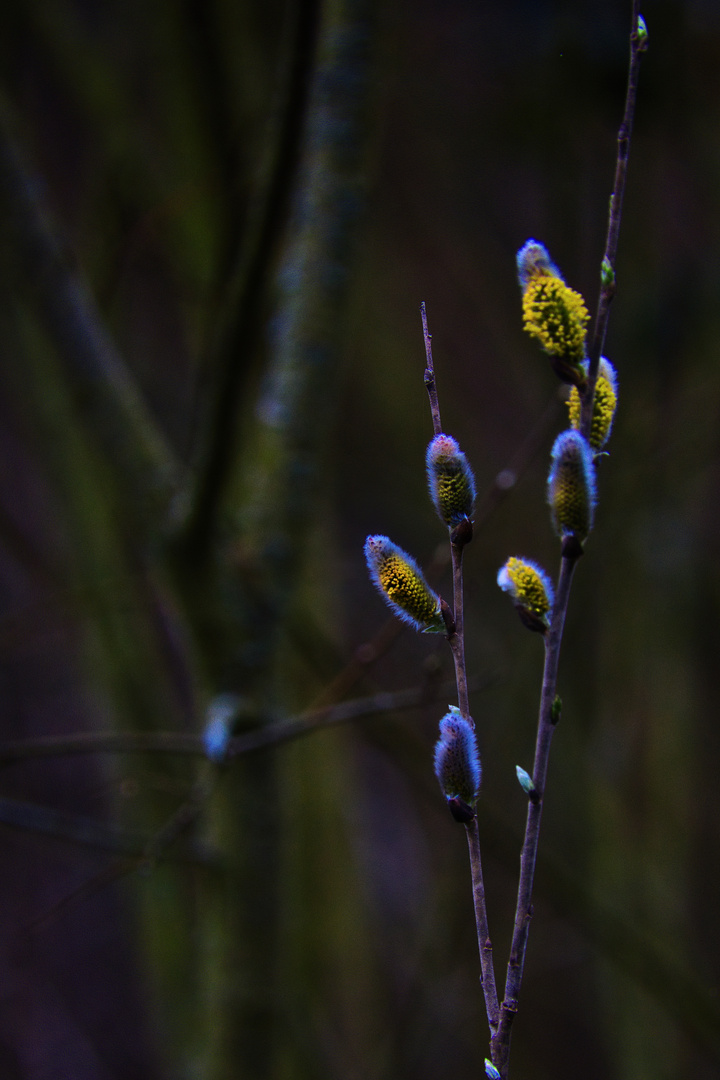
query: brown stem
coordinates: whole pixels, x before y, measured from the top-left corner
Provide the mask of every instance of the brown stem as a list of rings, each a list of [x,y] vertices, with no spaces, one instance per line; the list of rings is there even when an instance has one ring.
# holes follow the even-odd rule
[[[553,709],[556,693],[559,658],[572,578],[577,558],[573,551],[562,558],[551,625],[545,640],[545,658],[533,773],[535,796],[528,803],[526,827],[520,862],[520,877],[514,927],[504,995],[499,1025],[491,1044],[492,1060],[504,1080],[507,1076],[511,1028],[516,1010],[523,973],[532,908],[532,893],[550,748],[555,725]]]
[[[588,378],[583,397],[580,432],[587,438],[591,429],[594,393],[600,360],[605,340],[610,305],[616,290],[615,267],[631,136],[635,110],[640,61],[646,46],[646,39],[638,35],[639,0],[633,0],[630,42],[630,60],[624,114],[618,133],[618,147],[613,192],[611,196],[600,292],[592,340],[589,351]]]
[[[534,793],[528,804],[526,827],[522,851],[515,921],[499,1026],[491,1042],[492,1060],[503,1080],[507,1080],[511,1029],[517,1008],[524,967],[532,908],[532,893],[550,748],[556,720],[553,707],[555,701],[560,650],[574,567],[582,549],[579,545],[565,542],[550,629],[545,640],[545,659],[533,773]],[[614,263],[616,257],[629,150],[635,106],[640,57],[646,46],[646,37],[638,35],[639,0],[633,0],[630,42],[630,62],[624,115],[619,131],[614,188],[610,203],[607,239],[602,272],[602,283],[589,359],[588,383],[583,395],[581,430],[587,439],[591,429],[594,391],[607,325],[609,306],[615,291]]]
[[[469,709],[469,700],[464,645],[464,603],[463,580],[463,548],[451,543],[453,569],[454,619],[455,628],[454,633],[450,635],[449,641],[454,661],[457,686],[458,703],[462,716],[466,719],[471,720]]]
[[[495,1035],[499,1022],[499,1007],[493,961],[492,944],[490,939],[487,918],[479,836],[477,818],[473,817],[466,825],[466,830],[472,877],[474,906],[477,929],[478,945],[481,967],[481,978],[491,1036]]]
[[[424,300],[421,304],[421,315],[426,357],[426,368],[424,376],[424,380],[429,398],[434,432],[435,436],[442,432],[438,398],[435,380],[432,352],[432,338],[428,327],[425,303]]]
[[[474,814],[465,822],[472,878],[474,907],[481,969],[481,979],[491,1037],[496,1036],[499,1020],[499,1007],[488,925],[477,820]],[[448,639],[454,660],[459,710],[462,716],[472,724],[469,708],[468,682],[465,662],[464,627],[463,548],[472,538],[472,522],[466,520],[450,533],[453,574],[453,612],[445,611]],[[426,356],[425,385],[428,392],[435,436],[442,432],[439,404],[435,380],[430,333],[428,329],[425,302],[420,305]]]

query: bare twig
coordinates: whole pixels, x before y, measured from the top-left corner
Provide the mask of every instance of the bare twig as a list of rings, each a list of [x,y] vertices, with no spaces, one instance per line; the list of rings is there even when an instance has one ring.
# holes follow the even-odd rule
[[[321,729],[386,712],[415,708],[429,701],[445,698],[455,688],[455,683],[444,682],[435,687],[416,687],[394,692],[384,692],[307,711],[296,717],[275,721],[229,739],[226,757],[231,758],[275,746]],[[67,736],[54,736],[25,740],[16,740],[0,743],[0,766],[30,758],[53,757],[80,754],[115,753],[152,753],[206,757],[206,744],[201,735],[172,732],[134,733],[112,733],[83,733]],[[478,680],[471,680],[470,687],[476,691],[483,684]]]
[[[421,305],[421,316],[426,357],[426,367],[424,377],[424,381],[429,397],[434,433],[436,435],[441,433],[442,429],[436,385],[432,353],[432,337],[428,328],[425,301]]]
[[[480,845],[477,818],[473,817],[466,825],[466,830],[473,885],[473,895],[481,969],[481,978],[491,1036],[495,1035],[499,1022],[499,1005],[494,972],[492,943],[489,934],[481,860]]]
[[[562,558],[550,629],[545,640],[545,658],[533,773],[535,796],[528,801],[527,821],[520,863],[520,875],[514,928],[499,1026],[491,1044],[493,1062],[504,1079],[507,1075],[511,1027],[515,1015],[523,973],[532,908],[531,901],[551,740],[557,718],[552,714],[556,695],[558,665],[572,578],[577,558],[576,550],[572,549]]]
[[[463,579],[463,548],[451,543],[453,570],[454,617],[455,630],[449,637],[449,641],[453,656],[455,667],[458,703],[462,715],[466,720],[470,718],[464,643],[464,602]]]

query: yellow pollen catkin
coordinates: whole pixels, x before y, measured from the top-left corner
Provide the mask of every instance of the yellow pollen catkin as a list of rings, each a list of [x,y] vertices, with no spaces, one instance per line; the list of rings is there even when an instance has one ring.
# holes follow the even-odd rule
[[[523,295],[523,322],[525,331],[538,340],[547,353],[573,365],[580,365],[583,359],[586,328],[589,316],[582,296],[567,286],[561,278],[545,274],[535,274],[529,281]]]
[[[617,393],[611,381],[601,371],[597,378],[593,406],[593,415],[589,441],[591,448],[595,451],[599,451],[605,444],[609,437],[617,405]],[[572,429],[580,430],[581,414],[581,400],[578,390],[573,386],[568,401],[569,418]]]
[[[384,558],[378,568],[378,576],[383,589],[389,598],[421,624],[431,624],[436,617],[437,609],[436,599],[428,589],[425,583],[399,555],[393,553]]]
[[[537,569],[519,558],[513,557],[508,560],[505,566],[506,573],[514,587],[515,599],[534,614],[541,617],[547,614],[551,608],[546,586]]]

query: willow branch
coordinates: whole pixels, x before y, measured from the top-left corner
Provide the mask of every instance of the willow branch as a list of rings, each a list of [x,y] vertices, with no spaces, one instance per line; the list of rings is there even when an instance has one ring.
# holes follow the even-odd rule
[[[453,613],[443,603],[443,615],[448,631],[448,639],[454,659],[458,705],[463,718],[473,724],[470,714],[467,674],[465,660],[463,562],[464,547],[473,537],[473,524],[466,518],[450,531],[450,544],[453,573]],[[489,933],[478,827],[475,812],[470,810],[470,820],[465,821],[472,880],[473,896],[481,971],[481,979],[491,1037],[495,1035],[499,1021],[499,1005],[495,980],[491,940]],[[420,306],[426,357],[424,381],[428,394],[435,437],[442,432],[439,403],[435,379],[431,342],[424,301]]]
[[[454,632],[448,637],[454,661],[458,701],[458,705],[462,715],[465,719],[470,719],[469,700],[465,659],[464,636],[464,601],[463,578],[463,549],[461,545],[451,544],[453,571],[454,619]]]
[[[589,351],[588,380],[583,396],[581,420],[581,431],[587,437],[591,429],[593,400],[599,365],[605,339],[610,305],[616,290],[615,267],[624,196],[630,144],[634,118],[641,57],[647,47],[647,36],[639,33],[639,0],[633,0],[630,42],[630,57],[624,114],[618,133],[617,142],[618,146],[613,191],[611,197],[605,251],[603,259],[600,290],[592,339]]]
[[[425,301],[421,305],[421,316],[426,357],[426,367],[424,377],[424,381],[429,397],[434,433],[436,435],[441,433],[442,429],[432,354],[432,337],[428,328]]]
[[[557,717],[552,714],[556,694],[559,659],[572,579],[577,557],[573,546],[562,558],[550,628],[546,638],[544,667],[533,773],[534,792],[528,803],[526,827],[520,862],[520,877],[514,927],[503,1002],[498,1030],[492,1042],[492,1060],[505,1080],[509,1055],[511,1027],[516,1012],[524,967],[532,908],[532,894],[550,749]]]
[[[557,716],[554,710],[559,659],[573,573],[581,549],[571,536],[565,540],[551,624],[545,642],[545,658],[533,773],[533,790],[529,798],[525,833],[520,863],[520,876],[513,934],[499,1027],[491,1043],[492,1060],[503,1080],[507,1078],[511,1031],[522,981],[532,909],[532,894],[550,749]],[[614,188],[610,203],[607,238],[602,270],[602,281],[589,360],[588,386],[584,392],[581,431],[588,438],[591,427],[594,391],[610,306],[615,289],[614,265],[616,256],[637,87],[640,57],[646,47],[647,35],[639,32],[639,0],[633,0],[628,83],[623,120],[619,129]]]
[[[466,825],[466,830],[473,886],[473,896],[481,970],[481,979],[491,1037],[495,1035],[499,1022],[499,1004],[495,979],[492,944],[489,933],[481,859],[480,843],[477,818],[473,817]]]
[[[228,743],[226,757],[231,758],[279,745],[312,732],[377,714],[416,708],[429,701],[443,699],[455,688],[455,683],[444,682],[434,687],[415,687],[400,691],[381,693],[308,711],[293,718],[278,720],[231,738]],[[80,754],[115,753],[152,753],[206,757],[207,751],[203,735],[169,732],[134,733],[92,733],[0,742],[0,766],[31,758],[57,757]],[[470,682],[471,688],[478,689],[481,684],[476,680]]]

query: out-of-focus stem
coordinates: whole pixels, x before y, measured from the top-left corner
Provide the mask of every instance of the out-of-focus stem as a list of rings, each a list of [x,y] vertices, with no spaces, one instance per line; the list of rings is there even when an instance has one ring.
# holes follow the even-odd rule
[[[62,364],[64,376],[92,435],[109,460],[127,511],[143,525],[166,521],[179,485],[179,467],[149,410],[130,371],[114,346],[89,290],[60,241],[39,192],[39,183],[25,167],[11,135],[4,109],[0,105],[0,227],[3,269],[16,289],[28,296]]]

